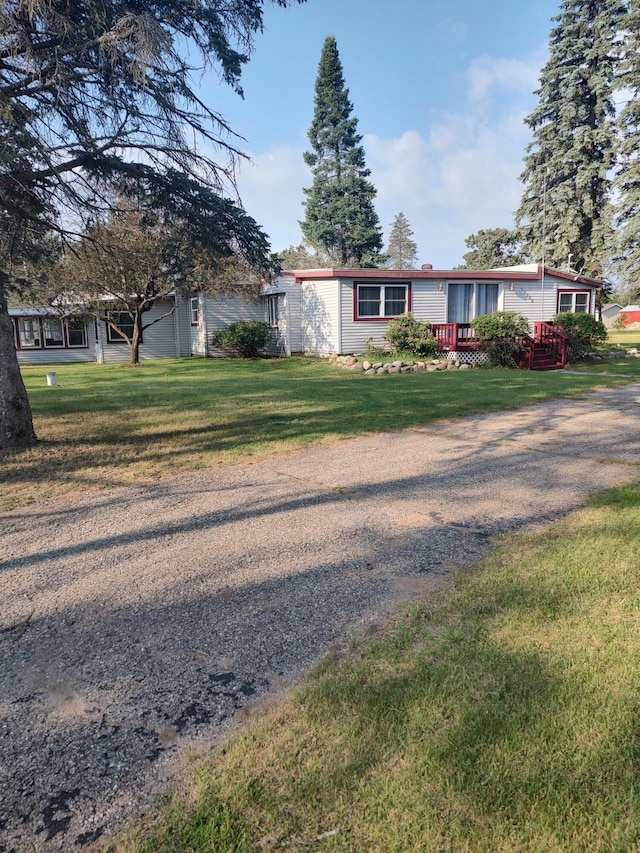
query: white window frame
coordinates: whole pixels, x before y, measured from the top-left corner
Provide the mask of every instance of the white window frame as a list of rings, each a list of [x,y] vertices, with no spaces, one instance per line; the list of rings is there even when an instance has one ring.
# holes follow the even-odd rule
[[[87,348],[88,345],[87,340],[87,324],[81,320],[68,320],[65,322],[66,330],[66,342],[68,348]],[[73,331],[80,331],[82,334],[82,344],[75,344],[71,343],[70,334],[71,330],[70,327],[70,323],[77,324],[77,328]]]
[[[278,294],[272,294],[267,297],[267,312],[268,324],[273,328],[279,328],[279,311]]]
[[[64,324],[61,319],[54,317],[43,317],[41,319],[42,343],[44,348],[49,349],[61,349],[65,348],[65,337]],[[60,336],[60,343],[47,343],[47,327],[52,323],[59,324]]]
[[[18,339],[20,349],[43,349],[42,329],[39,317],[30,317],[18,317]],[[31,327],[32,335],[31,339],[34,343],[29,343],[29,338],[26,332],[26,327],[27,323]]]
[[[558,313],[583,313],[590,314],[591,302],[591,292],[588,290],[567,290],[558,290],[557,309]],[[576,296],[586,296],[586,305],[584,311],[576,311]],[[571,309],[561,308],[561,302],[563,297],[570,297]]]
[[[370,282],[355,282],[354,307],[354,319],[358,321],[376,321],[396,318],[401,316],[411,310],[410,304],[411,294],[410,284],[406,282],[388,282],[384,283]],[[378,314],[360,314],[360,307],[362,300],[360,296],[360,288],[377,288],[379,293],[378,301]],[[395,299],[387,299],[386,292],[387,288],[404,288],[404,307],[401,312],[391,314],[384,311],[387,301],[400,301]],[[371,302],[374,300],[366,300]]]
[[[200,301],[198,296],[195,297],[191,297],[190,302],[190,308],[191,326],[200,326]]]

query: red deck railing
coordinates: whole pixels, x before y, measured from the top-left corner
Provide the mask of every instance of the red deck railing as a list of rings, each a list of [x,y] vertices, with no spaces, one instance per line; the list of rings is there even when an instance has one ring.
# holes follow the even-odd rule
[[[557,362],[564,368],[567,360],[567,339],[566,335],[551,324],[543,322],[534,322],[534,342],[544,345],[550,355],[554,356]]]
[[[476,338],[475,331],[469,323],[448,323],[444,324],[431,324],[431,332],[436,338],[438,342],[438,350],[458,351],[468,349],[474,349],[479,347],[480,343]]]
[[[565,335],[551,324],[543,322],[534,322],[533,336],[523,338],[521,342],[523,353],[520,363],[523,368],[532,369],[536,344],[542,345],[561,367],[565,367],[567,356],[567,339]],[[445,323],[430,325],[431,332],[436,338],[438,342],[438,351],[460,351],[481,349],[485,346],[476,336],[475,331],[469,323]]]

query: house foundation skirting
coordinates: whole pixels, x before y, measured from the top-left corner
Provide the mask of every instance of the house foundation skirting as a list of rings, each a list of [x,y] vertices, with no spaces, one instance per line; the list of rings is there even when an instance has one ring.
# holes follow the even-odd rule
[[[453,361],[459,364],[467,364],[476,367],[490,363],[489,362],[489,357],[487,352],[483,351],[468,351],[464,352],[460,351],[451,351],[446,354],[446,356],[449,361]]]

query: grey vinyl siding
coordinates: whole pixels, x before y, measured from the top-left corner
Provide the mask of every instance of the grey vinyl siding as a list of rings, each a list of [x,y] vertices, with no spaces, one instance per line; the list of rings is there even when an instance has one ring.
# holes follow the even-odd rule
[[[340,315],[339,282],[336,278],[331,280],[305,281],[302,286],[302,307],[301,316],[302,338],[302,351],[307,354],[322,356],[327,356],[341,351],[340,342]]]
[[[361,353],[365,350],[369,338],[374,346],[387,348],[388,344],[383,337],[387,330],[389,321],[383,320],[354,320],[354,281],[345,279],[341,281],[342,353]],[[414,317],[421,322],[440,323],[446,322],[446,292],[437,290],[437,282],[433,280],[411,280],[411,308]],[[398,283],[407,284],[408,279]]]
[[[222,357],[229,354],[223,350],[211,346],[211,336],[217,332],[236,322],[245,321],[264,321],[264,308],[261,300],[249,301],[237,295],[215,297],[205,296],[204,323],[204,329],[206,336],[206,354],[213,357]]]
[[[176,344],[177,352],[180,357],[186,357],[192,355],[191,336],[190,298],[177,293],[176,298],[175,329],[176,331]]]
[[[300,286],[296,285],[286,293],[286,305],[288,326],[287,331],[289,348],[289,352],[293,354],[299,354],[303,352],[302,317],[302,291]]]
[[[444,290],[438,291],[436,280],[419,280],[412,282],[412,312],[414,317],[421,322],[446,323],[446,294]]]
[[[505,311],[514,311],[526,317],[531,327],[536,322],[542,321],[549,322],[557,311],[558,297],[558,290],[578,290],[591,292],[591,313],[595,314],[595,299],[596,289],[579,283],[574,284],[568,280],[546,275],[544,279],[544,291],[540,279],[522,280],[513,280],[514,291],[509,290],[509,279],[505,277],[503,303]]]
[[[263,319],[268,322],[268,297],[277,295],[279,316],[278,328],[273,330],[272,343],[269,349],[269,355],[288,355],[303,352],[302,333],[302,293],[300,285],[296,283],[294,275],[283,275],[262,288],[262,296],[264,315]]]
[[[176,347],[175,324],[176,320],[173,313],[143,330],[143,342],[140,346],[139,354],[140,360],[145,360],[159,358],[173,358],[177,356]],[[99,320],[98,325],[102,346],[104,363],[113,363],[126,362],[130,360],[130,351],[127,342],[111,343],[107,341],[106,324],[104,320]],[[171,304],[167,299],[155,304],[144,316],[143,325],[160,317],[171,309]]]

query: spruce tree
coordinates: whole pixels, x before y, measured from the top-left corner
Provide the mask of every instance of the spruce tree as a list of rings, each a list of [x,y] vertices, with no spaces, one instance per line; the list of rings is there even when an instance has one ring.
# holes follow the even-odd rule
[[[535,137],[528,147],[522,177],[525,189],[517,217],[527,253],[533,260],[564,268],[571,257],[571,266],[585,275],[601,278],[611,244],[610,208],[608,204],[610,182],[607,173],[614,161],[615,135],[612,119],[614,112],[612,96],[616,66],[616,38],[625,5],[621,0],[564,0],[550,35],[550,56],[541,74],[538,105],[526,121]]]
[[[357,119],[350,116],[353,108],[349,100],[335,38],[330,35],[324,42],[315,88],[315,107],[313,119],[308,134],[313,150],[304,154],[305,162],[311,167],[313,174],[312,186],[304,191],[307,197],[305,204],[306,215],[304,221],[300,223],[303,235],[310,245],[332,257],[338,265],[360,267],[375,266],[385,259],[381,254],[382,242],[381,227],[372,202],[377,192],[372,183],[367,179],[370,173],[365,164],[364,150],[360,144],[362,138],[357,132]]]
[[[619,255],[614,265],[614,272],[620,280],[621,290],[630,295],[631,301],[635,301],[640,293],[640,71],[640,0],[629,0],[629,11],[623,22],[624,40],[624,49],[621,66],[620,84],[631,96],[619,114],[618,124],[620,140],[618,170],[614,183],[619,198],[615,213],[616,235],[616,248]]]
[[[417,245],[413,239],[413,232],[405,214],[401,212],[396,215],[392,224],[387,250],[388,259],[385,265],[387,269],[414,269],[417,263]]]
[[[464,264],[460,265],[458,269],[481,270],[488,270],[526,263],[526,255],[523,254],[519,236],[517,231],[503,228],[494,228],[492,229],[482,229],[466,238],[465,243],[469,250],[463,256]]]

